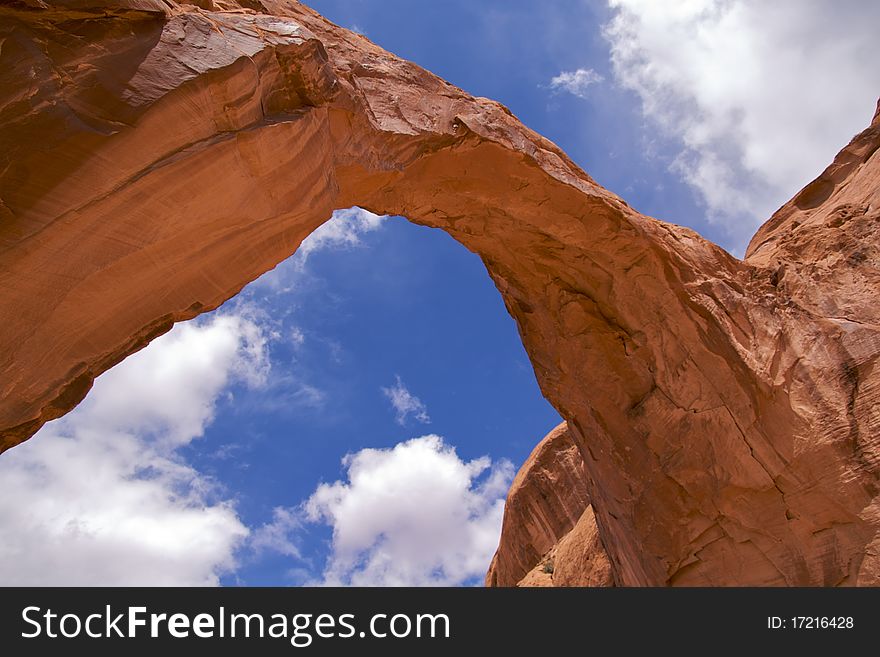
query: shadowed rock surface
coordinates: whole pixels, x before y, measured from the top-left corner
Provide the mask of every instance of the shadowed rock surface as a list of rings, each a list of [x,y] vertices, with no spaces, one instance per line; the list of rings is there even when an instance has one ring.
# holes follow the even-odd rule
[[[520,587],[605,587],[614,585],[609,559],[601,543],[592,507],[588,506],[578,523],[554,545],[524,577],[515,584]]]
[[[878,118],[841,153],[830,168],[777,213],[758,233],[742,262],[690,230],[643,216],[593,181],[555,145],[524,126],[500,103],[473,97],[290,0],[172,2],[168,0],[18,0],[0,7],[0,447],[11,448],[81,401],[95,377],[178,322],[214,308],[292,253],[336,209],[356,205],[444,230],[483,260],[518,327],[543,392],[564,418],[581,455],[596,526],[616,585],[867,585],[880,583],[880,444],[880,339],[877,308],[880,136]]]
[[[500,544],[486,576],[486,586],[605,586],[611,584],[610,565],[598,534],[594,513],[590,505],[583,459],[565,423],[561,423],[539,443],[517,474],[511,486],[506,502]]]

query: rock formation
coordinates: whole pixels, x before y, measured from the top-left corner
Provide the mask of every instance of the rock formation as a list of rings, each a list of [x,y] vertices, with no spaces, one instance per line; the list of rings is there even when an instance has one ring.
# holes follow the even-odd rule
[[[588,506],[575,526],[558,541],[516,585],[520,587],[605,587],[614,585],[610,562],[602,544],[592,507]]]
[[[17,0],[0,8],[0,449],[12,447],[79,403],[95,377],[178,322],[215,307],[286,257],[336,209],[356,205],[443,229],[482,259],[516,322],[543,392],[565,419],[583,458],[586,486],[616,585],[847,585],[880,583],[880,444],[880,337],[877,310],[880,143],[878,119],[760,231],[742,262],[690,230],[643,216],[597,184],[552,143],[525,127],[501,104],[466,93],[290,0]]]
[[[506,501],[500,544],[490,566],[486,579],[486,586],[602,586],[611,584],[610,564],[599,537],[594,514],[589,502],[584,465],[579,448],[574,442],[566,424],[562,423],[543,439],[533,451],[514,479]]]

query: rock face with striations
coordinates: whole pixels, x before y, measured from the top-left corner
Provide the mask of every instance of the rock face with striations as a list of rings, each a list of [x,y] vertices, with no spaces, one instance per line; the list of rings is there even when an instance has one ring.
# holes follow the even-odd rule
[[[880,226],[879,119],[840,154],[834,164],[762,227],[742,262],[690,230],[643,216],[596,183],[555,145],[522,125],[506,108],[486,98],[475,98],[290,0],[119,0],[20,0],[0,6],[0,450],[12,447],[81,401],[95,377],[180,321],[215,307],[286,257],[336,209],[357,205],[442,229],[481,257],[517,324],[543,392],[564,418],[583,457],[584,478],[597,528],[616,585],[867,585],[880,583],[880,367],[880,313],[876,304]],[[559,549],[586,550],[588,531]]]
[[[486,586],[544,585],[549,586],[585,586],[606,585],[610,583],[610,565],[601,543],[590,503],[584,464],[578,445],[574,442],[566,424],[562,423],[541,441],[518,472],[511,486],[505,506],[500,544],[486,576]]]

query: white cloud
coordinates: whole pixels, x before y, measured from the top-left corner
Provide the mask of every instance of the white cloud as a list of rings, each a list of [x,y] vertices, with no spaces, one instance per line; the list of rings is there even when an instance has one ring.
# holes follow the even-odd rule
[[[309,383],[292,372],[274,374],[267,386],[261,389],[258,395],[252,395],[245,399],[238,401],[236,407],[239,412],[246,413],[287,415],[299,413],[304,410],[319,410],[323,408],[331,396],[328,392]]]
[[[602,82],[604,78],[592,69],[579,68],[574,71],[564,71],[551,79],[549,87],[555,91],[565,91],[581,98],[587,98],[587,90],[590,85],[597,83]]]
[[[99,378],[88,398],[71,418],[77,429],[94,433],[121,431],[158,437],[173,446],[186,443],[201,435],[205,427],[213,418],[214,403],[217,396],[233,377],[245,380],[251,387],[265,384],[269,367],[265,336],[258,325],[240,315],[221,314],[204,323],[189,322],[178,324],[174,329]]]
[[[269,551],[300,559],[301,553],[295,542],[293,535],[301,529],[302,523],[300,515],[295,510],[283,507],[275,507],[273,511],[272,521],[263,525],[254,531],[249,540],[249,546],[258,554]]]
[[[229,501],[219,500],[215,483],[186,464],[175,450],[202,435],[213,416],[216,401],[234,379],[255,387],[264,383],[269,367],[264,336],[257,325],[240,315],[220,314],[206,321],[181,324],[99,378],[86,400],[66,417],[48,424],[29,441],[0,456],[0,524],[4,534],[0,546],[0,584],[9,585],[217,585],[220,574],[235,567],[234,553],[248,533]]]
[[[401,443],[390,449],[365,449],[346,457],[347,480],[319,486],[304,506],[308,519],[314,522],[323,521],[333,528],[332,551],[324,575],[324,583],[329,585],[384,586],[460,585],[483,577],[499,539],[504,499],[513,476],[513,467],[506,459],[494,463],[486,456],[465,463],[440,436],[428,435]]]
[[[295,348],[301,347],[305,341],[305,335],[303,331],[299,327],[293,326],[289,331],[291,343]]]
[[[880,22],[880,3],[783,0],[771,3],[754,0],[693,0],[665,4],[648,0],[608,0],[616,14],[606,27],[616,79],[641,97],[644,113],[683,145],[674,167],[702,196],[713,220],[724,224],[738,247],[742,247],[761,221],[824,169],[839,149],[869,122],[880,86],[880,68],[876,64],[876,29]]]
[[[378,230],[386,217],[378,215],[358,207],[335,211],[330,219],[310,234],[302,243],[297,251],[303,265],[310,255],[322,250],[355,247],[361,245],[361,239],[364,234]]]
[[[402,381],[400,376],[397,376],[395,384],[389,388],[382,387],[382,392],[390,401],[395,411],[397,424],[405,425],[411,416],[420,423],[430,423],[430,418],[427,412],[427,408],[423,402],[409,391]]]
[[[293,255],[268,272],[264,274],[248,287],[252,290],[267,289],[273,292],[291,292],[302,283],[302,278],[308,258],[317,252],[334,249],[351,249],[362,245],[362,239],[365,234],[377,231],[384,225],[384,220],[388,217],[378,215],[358,207],[334,211],[330,219],[315,230],[304,240]]]

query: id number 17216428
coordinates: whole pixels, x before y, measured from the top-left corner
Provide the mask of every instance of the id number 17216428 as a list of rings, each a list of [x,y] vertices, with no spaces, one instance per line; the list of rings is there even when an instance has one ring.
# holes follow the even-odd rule
[[[854,618],[851,616],[793,616],[789,617],[771,616],[767,616],[767,625],[768,629],[817,629],[823,630],[832,629],[852,629],[854,626]]]

